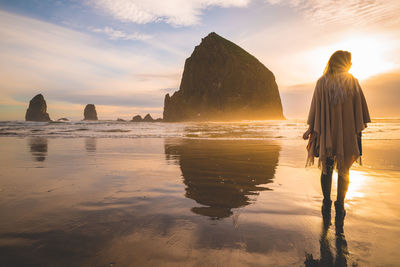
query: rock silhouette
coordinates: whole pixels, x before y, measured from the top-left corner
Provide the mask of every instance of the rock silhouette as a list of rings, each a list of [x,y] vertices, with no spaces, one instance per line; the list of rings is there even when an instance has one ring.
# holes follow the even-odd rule
[[[48,113],[47,112],[47,105],[42,94],[38,94],[30,100],[29,106],[26,112],[25,119],[27,121],[42,121],[40,122],[47,121],[51,121],[51,120]]]
[[[185,196],[196,201],[199,205],[191,209],[192,212],[215,219],[219,219],[231,216],[233,214],[232,209],[245,206],[255,201],[255,197],[262,191],[271,190],[266,186],[273,181],[280,154],[280,146],[274,142],[263,140],[249,140],[243,141],[199,139],[187,139],[181,140],[167,139],[165,145],[165,152],[167,160],[175,161],[179,165],[182,172],[183,182],[186,186],[185,191]]]
[[[133,117],[131,121],[134,122],[142,122],[143,120],[141,116],[139,115],[137,115]]]
[[[194,121],[221,120],[225,121],[249,119],[283,119],[282,105],[274,74],[253,56],[235,44],[212,32],[207,37],[203,38],[201,44],[196,46],[191,56],[186,59],[185,65],[179,90],[171,96],[167,94],[164,101],[163,121]]]
[[[164,120],[161,118],[153,119],[151,115],[149,114],[148,114],[143,118],[139,115],[134,116],[131,121],[134,122],[161,122]]]
[[[98,120],[96,109],[94,104],[87,104],[84,110],[84,120]]]
[[[151,116],[150,114],[147,114],[143,119],[144,122],[153,122],[154,120]]]

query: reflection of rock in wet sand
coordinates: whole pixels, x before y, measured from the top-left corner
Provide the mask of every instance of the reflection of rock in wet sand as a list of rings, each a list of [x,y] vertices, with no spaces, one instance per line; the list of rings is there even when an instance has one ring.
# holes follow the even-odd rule
[[[217,219],[232,216],[232,209],[241,207],[250,204],[252,199],[259,194],[259,191],[269,190],[265,184],[272,183],[279,156],[280,146],[271,141],[249,140],[244,141],[230,140],[202,140],[186,139],[175,142],[172,140],[167,140],[165,146],[165,152],[168,159],[176,159],[180,166],[186,188],[186,197],[191,198],[203,206],[191,208],[194,213],[204,215]]]
[[[40,162],[45,160],[47,155],[48,147],[48,143],[46,138],[40,137],[35,137],[37,138],[32,138],[29,140],[30,152],[31,152],[33,157],[36,161],[40,161]]]
[[[96,150],[97,143],[96,138],[89,137],[85,139],[85,147],[87,152],[95,152]]]

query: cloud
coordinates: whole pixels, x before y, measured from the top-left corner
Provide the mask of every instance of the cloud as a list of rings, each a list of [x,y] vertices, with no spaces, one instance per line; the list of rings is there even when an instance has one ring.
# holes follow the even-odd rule
[[[180,79],[181,75],[180,71],[178,74],[178,72],[176,73],[159,74],[149,73],[141,73],[135,74],[135,76],[138,80],[143,81],[147,81],[156,79],[163,80],[169,80],[176,81]]]
[[[367,79],[361,82],[361,86],[365,95],[370,113],[373,118],[394,117],[400,117],[400,109],[397,107],[400,99],[400,69],[398,69],[388,73],[378,74]],[[289,118],[306,118],[312,98],[313,91],[315,87],[315,82],[313,83],[308,83],[295,85],[282,88],[281,93],[282,102],[284,109],[285,116]]]
[[[387,73],[379,74],[371,77],[365,81],[361,81],[361,87],[362,87],[366,97],[371,115],[375,118],[380,117],[400,117],[400,110],[398,107],[400,99],[400,69]]]
[[[305,118],[307,115],[311,101],[312,96],[315,85],[315,83],[306,83],[304,84],[299,84],[282,88],[280,88],[280,91],[284,114],[287,118]]]
[[[160,88],[159,94],[155,94],[142,92],[136,93],[129,95],[107,95],[95,94],[97,95],[75,93],[71,94],[65,93],[48,93],[48,99],[52,99],[58,101],[84,105],[88,103],[93,103],[97,105],[110,106],[140,107],[159,108],[161,104],[164,99],[164,95],[162,94]]]
[[[102,28],[98,28],[92,29],[93,32],[106,34],[109,38],[109,39],[114,40],[140,40],[142,41],[147,40],[151,38],[151,35],[149,35],[141,33],[127,33],[120,30],[116,30],[111,27],[106,27]]]
[[[142,24],[161,21],[176,26],[187,26],[197,24],[199,23],[203,10],[212,7],[221,7],[225,8],[232,7],[245,7],[249,4],[250,0],[162,0],[164,1],[156,0],[90,0],[89,3],[93,6],[100,9],[110,14],[114,17],[120,20]]]
[[[400,21],[400,6],[398,0],[327,0],[323,1],[319,0],[264,0],[268,3],[274,5],[286,5],[297,9],[303,12],[306,19],[312,20],[316,22],[320,25],[324,25],[334,23],[345,25],[346,24],[352,24],[363,25],[373,23],[380,23],[384,22],[389,25],[397,26]]]
[[[35,95],[40,92],[44,94],[55,114],[62,113],[49,102],[56,101],[70,103],[98,102],[104,104],[127,106],[137,106],[136,111],[145,110],[157,106],[162,108],[164,95],[160,90],[167,87],[176,87],[179,83],[179,75],[173,75],[181,72],[181,66],[174,60],[160,60],[146,48],[134,45],[113,47],[108,43],[92,36],[49,23],[38,20],[0,11],[0,35],[2,39],[0,43],[0,93],[2,109],[0,118],[21,119],[24,115],[24,109],[16,109],[12,107],[25,104]],[[63,115],[68,116],[69,112],[64,110]],[[168,78],[164,78],[166,74],[172,74]]]

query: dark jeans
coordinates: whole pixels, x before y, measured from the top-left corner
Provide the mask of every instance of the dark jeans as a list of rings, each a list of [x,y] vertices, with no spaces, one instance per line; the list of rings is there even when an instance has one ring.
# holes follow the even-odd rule
[[[331,201],[331,196],[330,198],[332,181],[332,176],[334,165],[334,159],[330,158],[326,158],[326,174],[321,173],[321,185],[324,198],[324,201]],[[340,203],[344,203],[344,200],[348,189],[349,181],[349,176],[348,171],[346,174],[342,175],[338,175],[337,197],[337,202]]]

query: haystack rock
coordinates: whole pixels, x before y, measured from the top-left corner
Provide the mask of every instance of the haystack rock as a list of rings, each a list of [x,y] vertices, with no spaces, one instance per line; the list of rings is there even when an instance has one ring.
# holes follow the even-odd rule
[[[94,104],[87,104],[84,110],[84,120],[98,120],[96,109]]]
[[[38,94],[30,100],[29,106],[26,112],[25,119],[27,121],[42,121],[40,122],[47,121],[51,121],[51,120],[48,113],[47,112],[47,105],[42,94]]]
[[[142,122],[143,120],[141,116],[139,115],[137,115],[133,117],[131,121],[134,122]]]
[[[154,120],[151,116],[150,114],[147,114],[143,119],[144,122],[153,122]]]
[[[168,93],[165,97],[163,117],[163,121],[196,121],[219,120],[223,121],[242,120],[284,119],[280,97],[274,74],[253,56],[235,44],[212,32],[201,41],[200,45],[196,46],[191,56],[186,59],[180,87],[171,97]]]

